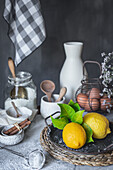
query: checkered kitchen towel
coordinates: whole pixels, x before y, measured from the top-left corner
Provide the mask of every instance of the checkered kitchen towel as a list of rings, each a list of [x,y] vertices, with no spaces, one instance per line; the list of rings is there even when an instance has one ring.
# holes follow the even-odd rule
[[[5,0],[5,5],[4,14],[3,14],[6,21],[8,22],[9,26],[9,30],[8,34],[10,38],[14,44],[15,48],[15,64],[16,66],[27,56],[31,53],[38,47],[40,46],[45,39],[46,36],[45,31],[44,23],[43,18],[41,12],[40,4],[39,0]]]

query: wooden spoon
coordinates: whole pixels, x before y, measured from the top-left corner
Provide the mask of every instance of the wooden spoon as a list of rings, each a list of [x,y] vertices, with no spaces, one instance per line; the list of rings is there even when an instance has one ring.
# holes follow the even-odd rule
[[[17,114],[17,117],[23,116],[18,112],[18,110],[14,102],[13,101],[11,102]]]
[[[25,88],[24,87],[16,86],[11,90],[10,94],[11,98],[12,99],[19,98],[28,99],[27,92]],[[10,57],[8,60],[8,65],[10,70],[12,74],[12,76],[15,80],[16,79],[15,70],[14,62]]]
[[[15,72],[15,68],[13,60],[10,58],[8,60],[8,65],[10,70],[12,74],[12,77],[15,78],[16,78]]]
[[[45,80],[41,82],[40,87],[43,92],[47,95],[49,103],[50,101],[51,103],[51,98],[52,94],[55,89],[55,85],[54,82],[53,82],[49,80]]]
[[[58,99],[54,102],[58,102],[61,101],[61,100],[66,93],[67,92],[67,88],[66,87],[62,87],[64,88],[61,88],[60,93]]]

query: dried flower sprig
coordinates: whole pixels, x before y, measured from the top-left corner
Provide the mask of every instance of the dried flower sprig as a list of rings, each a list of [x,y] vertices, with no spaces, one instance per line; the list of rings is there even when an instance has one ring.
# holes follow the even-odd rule
[[[103,61],[101,65],[102,67],[102,73],[100,77],[101,80],[102,78],[102,83],[104,87],[103,89],[103,93],[107,93],[108,97],[110,98],[113,94],[113,52],[111,53],[106,54],[106,53],[103,52],[101,55],[103,59]]]

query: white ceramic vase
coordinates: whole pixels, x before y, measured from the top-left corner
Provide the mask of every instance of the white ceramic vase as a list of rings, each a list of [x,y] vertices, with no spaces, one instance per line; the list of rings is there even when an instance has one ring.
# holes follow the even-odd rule
[[[66,102],[69,102],[70,99],[75,99],[75,93],[78,88],[80,85],[81,81],[83,77],[83,64],[81,59],[81,55],[83,46],[83,43],[81,42],[68,42],[64,43],[64,48],[66,56],[66,59],[60,73],[60,87],[67,87],[67,92],[65,98],[66,96]]]

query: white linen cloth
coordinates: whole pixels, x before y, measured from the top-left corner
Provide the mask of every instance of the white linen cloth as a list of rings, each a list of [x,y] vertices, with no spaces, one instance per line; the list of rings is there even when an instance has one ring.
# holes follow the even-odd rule
[[[5,0],[5,7],[3,16],[8,23],[9,25],[9,29],[8,34],[10,38],[14,44],[15,50],[15,64],[16,66],[27,56],[33,52],[36,48],[40,46],[45,39],[46,35],[45,32],[44,21],[41,13],[41,9],[39,0]]]
[[[0,110],[0,127],[3,126],[9,125],[8,119],[7,119],[6,115],[6,111],[1,109]]]
[[[11,121],[7,116],[6,110],[4,110],[0,109],[0,127],[5,126],[16,123],[17,122],[18,124],[18,121],[15,122],[13,119]],[[37,109],[33,109],[32,111],[32,115],[29,117],[31,118],[27,117],[28,118],[29,118],[31,122],[32,122],[36,115],[38,111]]]

